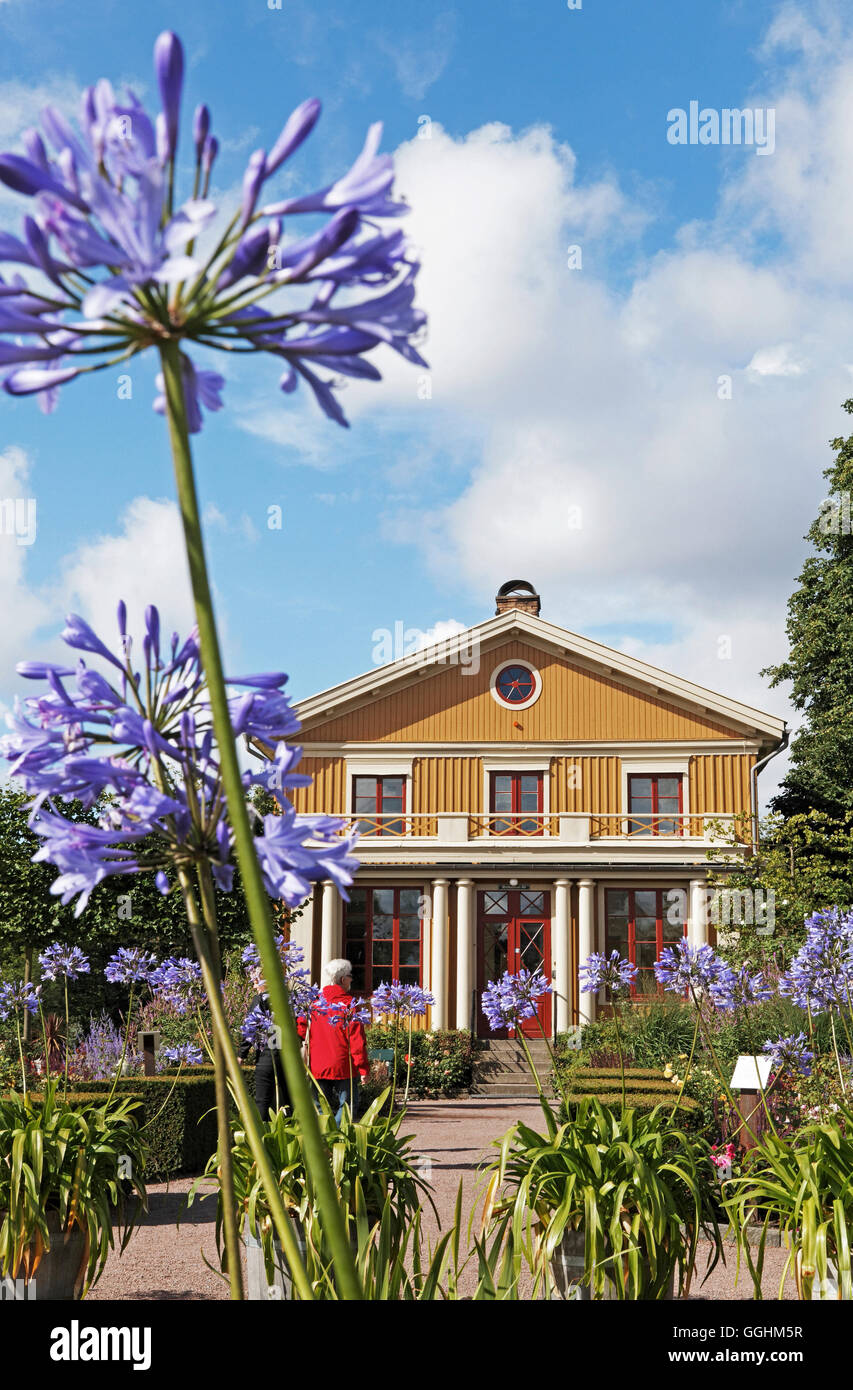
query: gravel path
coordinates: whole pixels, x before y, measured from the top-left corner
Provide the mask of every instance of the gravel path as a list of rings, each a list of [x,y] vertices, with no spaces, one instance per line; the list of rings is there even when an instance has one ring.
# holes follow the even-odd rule
[[[227,1284],[219,1277],[215,1241],[215,1198],[197,1199],[188,1210],[185,1197],[193,1181],[190,1177],[149,1187],[149,1213],[132,1237],[124,1256],[110,1255],[104,1275],[89,1297],[92,1301],[114,1299],[163,1300],[211,1300],[228,1298]],[[515,1120],[522,1119],[537,1129],[542,1115],[537,1102],[522,1100],[498,1101],[472,1097],[451,1101],[410,1103],[403,1131],[413,1136],[415,1150],[421,1156],[423,1176],[432,1183],[439,1213],[445,1222],[452,1214],[460,1179],[463,1183],[463,1202],[466,1220],[476,1202],[477,1168],[495,1153],[490,1142],[504,1133]],[[702,1287],[697,1279],[692,1298],[722,1300],[752,1298],[752,1284],[745,1269],[735,1287],[734,1247],[727,1247],[727,1267],[719,1266]],[[765,1298],[776,1299],[786,1253],[771,1249],[766,1252],[763,1287]],[[433,1217],[427,1216],[424,1227],[431,1235],[436,1229]],[[784,1297],[796,1297],[790,1280]],[[704,1267],[705,1253],[700,1258],[700,1270]]]

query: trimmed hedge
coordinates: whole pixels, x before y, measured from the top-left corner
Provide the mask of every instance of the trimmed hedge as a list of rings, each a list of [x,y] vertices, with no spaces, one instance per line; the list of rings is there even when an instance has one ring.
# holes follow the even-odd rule
[[[670,1093],[644,1092],[630,1092],[626,1091],[626,1104],[629,1109],[650,1110],[659,1105],[674,1104],[675,1098]],[[615,1104],[621,1104],[621,1091],[604,1093],[588,1091],[580,1094],[570,1092],[567,1096],[568,1104],[572,1107],[580,1105],[582,1101],[594,1098],[611,1107]],[[696,1102],[685,1095],[678,1106],[679,1112],[694,1112],[700,1109]]]
[[[618,1068],[575,1067],[559,1067],[559,1075],[566,1090],[569,1107],[576,1106],[584,1099],[595,1098],[607,1105],[621,1104],[622,1090],[621,1074]],[[625,1094],[627,1106],[645,1111],[661,1104],[674,1107],[679,1088],[664,1078],[661,1070],[633,1068],[625,1068]],[[684,1114],[701,1110],[695,1100],[683,1095],[678,1110]],[[559,1094],[559,1088],[554,1077],[555,1094]]]
[[[142,1101],[142,1107],[137,1113],[148,1149],[145,1173],[147,1181],[163,1179],[185,1173],[200,1173],[217,1145],[215,1086],[212,1069],[201,1075],[185,1072],[180,1077],[164,1074],[123,1078],[117,1083],[116,1094],[131,1094]],[[75,1082],[75,1092],[82,1096],[105,1095],[103,1081]]]

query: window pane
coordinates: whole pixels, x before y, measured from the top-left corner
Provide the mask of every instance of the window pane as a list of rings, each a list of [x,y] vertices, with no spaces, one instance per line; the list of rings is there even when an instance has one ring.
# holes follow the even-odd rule
[[[532,792],[522,791],[521,798],[520,810],[527,812],[537,812],[539,803],[538,792],[536,791]]]
[[[506,915],[508,910],[508,900],[506,892],[487,892],[485,896],[486,912]]]
[[[628,922],[610,919],[607,926],[607,952],[617,950],[624,957],[628,957]]]
[[[635,924],[635,936],[636,940],[654,941],[656,938],[656,921],[654,917],[637,917]]]
[[[544,894],[541,892],[522,892],[520,902],[521,914],[527,913],[536,914],[544,911]]]
[[[353,887],[350,891],[350,901],[347,907],[347,914],[364,914],[366,910],[367,898],[367,890],[363,888]]]
[[[407,916],[409,917],[401,917],[399,921],[399,935],[401,939],[419,939],[420,935],[420,920],[416,917]]]
[[[677,805],[680,782],[680,777],[658,777],[657,784],[659,802],[661,797],[674,797]]]
[[[391,939],[393,935],[393,917],[387,914],[374,912],[373,921],[373,935],[374,939]]]
[[[384,914],[393,915],[394,909],[394,889],[380,889],[378,888],[373,890],[373,906],[374,914],[380,913]]]
[[[522,774],[520,779],[522,794],[529,794],[538,795],[538,791],[540,780],[539,774]]]
[[[653,890],[644,890],[635,892],[635,914],[638,916],[646,916],[657,917],[657,893]]]
[[[393,960],[393,942],[390,940],[374,940],[373,947],[373,965],[391,965]]]
[[[377,790],[377,779],[374,777],[355,777],[355,793],[356,797],[366,797],[371,798],[375,806]]]
[[[366,925],[364,921],[352,920],[348,914],[346,924],[346,935],[348,940],[357,939],[361,939],[365,936]]]
[[[406,888],[400,890],[399,900],[401,916],[409,914],[413,914],[417,916],[420,905],[420,891],[416,888],[412,889]]]
[[[646,968],[651,970],[657,958],[657,950],[655,942],[638,942],[636,949],[636,963],[641,969]]]
[[[365,971],[362,965],[356,966],[353,961],[353,968],[352,987],[354,992],[359,992],[364,991],[366,987],[365,982]]]
[[[379,967],[374,964],[372,972],[372,980],[374,989],[381,984],[390,984],[392,981],[392,971],[391,967]]]
[[[400,972],[401,983],[418,984],[420,979],[420,970],[419,965],[413,967],[401,965]]]
[[[510,774],[495,774],[494,779],[494,788],[496,793],[500,793],[511,794],[512,784],[512,778]]]
[[[652,794],[652,778],[636,777],[632,776],[629,780],[630,793],[633,805],[635,798],[645,799],[646,798],[650,799]]]
[[[403,777],[384,777],[382,780],[382,787],[383,801],[389,797],[403,798]]]
[[[399,960],[401,967],[406,966],[418,966],[420,963],[420,941],[401,941],[399,945]]]
[[[353,966],[359,965],[363,965],[365,958],[365,947],[363,942],[348,942],[347,947],[347,957]]]
[[[608,890],[607,895],[607,907],[608,917],[627,916],[629,896],[627,890]]]
[[[496,791],[494,797],[493,811],[503,813],[512,811],[512,800],[510,792]]]

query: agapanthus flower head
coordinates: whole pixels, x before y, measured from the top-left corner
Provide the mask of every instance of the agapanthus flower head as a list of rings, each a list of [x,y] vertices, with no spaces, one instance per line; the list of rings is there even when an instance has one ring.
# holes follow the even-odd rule
[[[290,393],[303,381],[330,419],[347,424],[335,391],[341,377],[375,380],[381,375],[367,354],[384,344],[414,363],[426,366],[415,345],[426,318],[413,304],[417,263],[393,221],[409,210],[394,194],[391,156],[380,154],[381,125],[371,126],[363,149],[347,173],[318,191],[295,193],[293,172],[283,170],[313,129],[320,112],[319,101],[305,101],[293,111],[268,152],[258,148],[249,158],[237,207],[222,210],[209,198],[211,173],[219,147],[206,104],[193,117],[194,179],[183,202],[175,198],[184,58],[179,38],[167,31],[155,41],[154,62],[162,109],[152,116],[131,90],[119,97],[103,79],[85,92],[81,123],[77,128],[54,106],[44,108],[40,132],[29,132],[25,153],[0,153],[0,182],[33,202],[19,237],[0,232],[0,259],[16,267],[8,283],[0,279],[0,363],[10,368],[3,385],[13,395],[39,393],[45,409],[53,409],[59,387],[77,377],[132,358],[153,345],[178,344],[190,431],[202,428],[202,410],[219,410],[224,377],[191,359],[187,349],[266,353],[276,359],[281,392]],[[313,217],[312,227],[300,236],[295,230],[302,214]],[[154,408],[165,409],[162,390]]]
[[[697,989],[707,993],[715,983],[726,977],[729,967],[709,945],[693,946],[684,938],[673,946],[665,947],[654,967],[656,979],[668,991],[684,994]]]
[[[267,1048],[274,1048],[278,1046],[277,1039],[278,1033],[269,1009],[260,1004],[254,1006],[246,1015],[241,1025],[241,1035],[245,1042],[261,1051]]]
[[[81,655],[75,664],[22,663],[17,670],[28,680],[44,682],[48,689],[21,702],[7,721],[11,731],[1,744],[12,771],[32,797],[31,827],[43,843],[34,858],[54,864],[60,872],[51,889],[66,904],[76,898],[76,913],[83,911],[93,889],[107,877],[152,872],[161,892],[170,891],[167,870],[206,863],[218,888],[225,893],[233,889],[234,852],[206,682],[195,630],[182,643],[176,633],[166,647],[156,606],[146,608],[141,671],[130,658],[136,647],[129,632],[126,606],[119,604],[118,639],[114,649],[79,616],[70,615],[62,638],[71,649],[105,663],[107,673],[89,666]],[[233,730],[276,750],[270,765],[271,790],[283,813],[256,817],[256,846],[269,895],[292,906],[306,899],[315,880],[332,878],[345,895],[356,866],[351,851],[357,836],[343,834],[343,821],[330,816],[297,816],[288,799],[288,791],[311,780],[293,771],[301,751],[285,744],[300,726],[283,688],[287,675],[277,672],[228,679]],[[57,805],[74,801],[100,810],[99,822],[72,820]],[[264,774],[243,773],[247,792]],[[285,943],[286,951],[295,964],[294,949]]]
[[[190,1042],[161,1049],[160,1055],[173,1065],[197,1066],[203,1064],[204,1056],[200,1046]]]
[[[80,947],[59,943],[53,943],[38,956],[43,977],[48,980],[64,979],[74,982],[81,974],[90,973],[90,962]]]
[[[433,996],[416,984],[404,984],[397,980],[378,986],[373,992],[370,1002],[374,1012],[380,1014],[394,1016],[399,1020],[424,1016],[428,1007],[435,1004]]]
[[[138,985],[147,984],[158,967],[155,954],[138,947],[119,947],[104,967],[104,974],[108,982],[116,984]]]
[[[21,1013],[25,1010],[31,1014],[37,1013],[39,1001],[39,990],[27,981],[0,983],[0,1021],[5,1021],[11,1016]]]
[[[602,989],[608,989],[612,995],[630,990],[634,983],[638,972],[637,966],[621,956],[618,951],[614,950],[607,956],[593,952],[580,967],[581,992],[597,993]]]
[[[346,1030],[356,1024],[367,1025],[371,1022],[371,1011],[359,997],[353,997],[346,1003],[325,1000],[321,994],[316,1003],[315,1008],[322,1013],[333,1026]]]
[[[766,982],[762,972],[751,973],[750,968],[746,963],[737,968],[727,966],[710,985],[709,994],[712,1001],[716,1006],[725,1010],[731,1010],[757,1003],[766,1002],[774,997],[774,991]]]
[[[181,1015],[193,1010],[203,1002],[205,996],[200,965],[188,957],[168,957],[150,974],[149,981],[152,990],[155,995],[170,1005]]]
[[[771,1056],[774,1071],[787,1071],[807,1077],[811,1075],[812,1064],[814,1060],[814,1053],[808,1047],[805,1033],[801,1031],[788,1037],[780,1038],[774,1041],[766,1040],[762,1050]]]
[[[806,940],[779,981],[780,993],[791,998],[793,1002],[813,1015],[848,1006],[853,1002],[853,911],[835,906],[815,913],[806,919]]]
[[[541,971],[532,972],[523,968],[514,974],[507,971],[497,982],[489,981],[482,995],[482,1008],[492,1031],[515,1027],[524,1020],[533,1018],[538,1014],[539,998],[552,992],[552,986]]]

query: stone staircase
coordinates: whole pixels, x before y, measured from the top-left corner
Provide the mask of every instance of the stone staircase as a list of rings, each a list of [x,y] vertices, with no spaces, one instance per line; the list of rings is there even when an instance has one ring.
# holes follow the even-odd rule
[[[491,1099],[536,1098],[537,1091],[522,1044],[516,1039],[488,1039],[481,1042],[475,1056],[470,1094]],[[546,1095],[550,1097],[551,1089],[549,1081],[550,1059],[547,1046],[542,1038],[526,1040]]]

